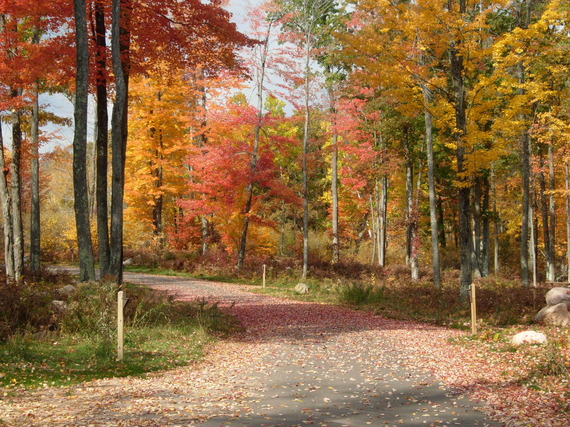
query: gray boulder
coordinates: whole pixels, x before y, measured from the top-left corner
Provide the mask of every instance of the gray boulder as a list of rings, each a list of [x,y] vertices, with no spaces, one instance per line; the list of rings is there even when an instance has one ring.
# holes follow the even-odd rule
[[[309,286],[303,283],[299,283],[295,286],[294,290],[299,294],[307,294],[309,291]]]
[[[53,300],[51,303],[52,306],[56,312],[61,313],[65,312],[66,311],[68,307],[66,303],[64,301],[58,300]]]
[[[555,326],[560,326],[565,327],[570,326],[570,313],[567,304],[563,302],[554,305],[550,305],[540,310],[534,318],[534,322]]]
[[[570,310],[570,288],[564,287],[557,287],[549,290],[546,294],[545,298],[548,306],[554,306],[561,303],[565,303]]]
[[[543,333],[532,331],[524,331],[513,336],[511,343],[516,346],[524,344],[544,344],[548,341],[546,337]]]
[[[76,289],[73,285],[66,285],[61,288],[60,288],[56,291],[61,295],[69,297],[75,293]]]

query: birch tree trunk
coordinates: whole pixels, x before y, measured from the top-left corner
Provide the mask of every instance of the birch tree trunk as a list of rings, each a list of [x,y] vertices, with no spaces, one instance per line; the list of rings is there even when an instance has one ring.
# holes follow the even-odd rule
[[[406,204],[405,208],[406,216],[406,246],[405,263],[409,266],[411,265],[412,245],[412,234],[413,210],[413,165],[408,131],[407,126],[403,129],[403,133],[405,156],[405,164]]]
[[[549,211],[549,207],[547,206],[546,183],[545,177],[543,172],[539,172],[540,201],[540,204],[543,227],[543,232],[546,267],[546,281],[553,282],[555,281],[553,253],[551,251],[552,246],[551,243],[551,235]],[[540,157],[541,170],[544,164],[544,160],[541,152]]]
[[[4,237],[4,252],[6,276],[12,280],[15,280],[14,261],[14,247],[13,242],[14,238],[11,205],[12,207],[11,197],[9,189],[8,172],[5,161],[3,137],[1,124],[0,120],[0,201],[2,205],[2,213]]]
[[[439,289],[441,287],[439,254],[438,235],[438,226],[434,171],[433,133],[432,115],[428,107],[431,101],[431,97],[429,92],[425,85],[422,85],[423,96],[425,105],[424,110],[425,131],[427,155],[428,177],[428,188],[429,196],[430,218],[431,244],[432,263],[433,279],[435,287]]]
[[[521,172],[523,191],[522,200],[521,237],[520,257],[521,267],[521,278],[523,286],[529,287],[529,263],[528,259],[529,249],[528,245],[529,233],[529,223],[532,219],[530,212],[530,139],[527,128],[521,131]],[[530,21],[530,14],[531,0],[527,0],[522,4],[526,7],[523,12],[521,9],[519,25],[522,29],[527,29]],[[519,63],[517,67],[519,84],[520,84],[519,94],[524,95],[526,90],[522,87],[526,81],[523,64]],[[521,114],[521,120],[526,123],[528,119],[527,115]]]
[[[570,179],[569,166],[567,160],[565,163],[565,191],[566,189],[565,198],[566,222],[567,253],[566,255],[567,271],[567,281],[570,281]]]
[[[495,275],[499,273],[500,266],[499,263],[499,234],[501,230],[500,220],[498,216],[497,203],[496,204],[497,199],[495,178],[494,169],[491,169],[491,189],[493,201],[493,217],[494,221],[493,226],[493,237],[494,245],[493,243],[494,255],[494,271]]]
[[[40,223],[40,207],[39,184],[39,114],[38,85],[36,84],[33,95],[34,101],[32,113],[31,128],[30,132],[31,136],[30,140],[31,146],[31,201],[30,224],[30,270],[35,273],[39,273],[41,266],[41,253],[40,240],[41,236]]]
[[[552,281],[556,281],[556,221],[555,190],[556,192],[555,181],[554,156],[553,151],[553,143],[551,142],[548,146],[549,183],[549,207],[550,231],[549,250],[552,260],[548,274],[552,279]]]
[[[386,263],[386,254],[387,242],[386,238],[387,232],[387,213],[388,191],[389,185],[387,176],[383,176],[381,179],[381,190],[379,202],[380,209],[379,214],[379,238],[378,242],[379,254],[378,253],[379,261],[379,266],[384,267]]]
[[[309,233],[308,227],[309,223],[309,204],[308,181],[307,159],[308,151],[309,128],[310,114],[309,106],[310,84],[310,56],[312,36],[310,30],[306,35],[305,67],[304,98],[304,125],[303,132],[302,155],[302,179],[303,185],[302,189],[303,197],[303,256],[302,279],[306,279],[308,270]]]

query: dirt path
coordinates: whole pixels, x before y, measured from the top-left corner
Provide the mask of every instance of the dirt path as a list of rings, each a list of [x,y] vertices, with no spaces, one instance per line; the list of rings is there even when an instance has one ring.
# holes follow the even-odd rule
[[[448,343],[450,337],[459,336],[461,332],[408,322],[393,321],[369,314],[330,306],[279,299],[250,293],[246,286],[215,283],[169,277],[128,274],[125,279],[174,292],[181,299],[205,298],[218,302],[239,319],[247,330],[242,337],[216,345],[203,363],[141,378],[126,378],[94,381],[74,387],[53,388],[6,398],[0,404],[0,419],[15,425],[195,425],[299,425],[310,424],[336,426],[393,425],[510,425],[541,425],[528,418],[521,418],[517,407],[526,400],[506,402],[498,396],[504,385],[497,380],[497,372],[482,357]],[[488,401],[477,403],[460,396],[459,390]],[[564,419],[551,417],[546,425],[565,425]]]

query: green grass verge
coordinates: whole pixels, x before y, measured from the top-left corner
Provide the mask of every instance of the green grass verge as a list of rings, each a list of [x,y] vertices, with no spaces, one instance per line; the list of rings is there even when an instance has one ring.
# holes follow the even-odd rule
[[[165,326],[137,328],[127,332],[125,343],[124,359],[120,362],[116,361],[115,341],[89,338],[81,335],[53,336],[40,339],[30,336],[14,336],[7,342],[0,345],[0,386],[8,388],[20,387],[31,388],[75,384],[93,379],[139,375],[149,372],[173,368],[191,363],[202,358],[204,346],[211,341],[211,337],[205,329],[197,325],[174,327]]]
[[[169,369],[195,362],[202,357],[206,345],[221,336],[226,336],[239,329],[234,320],[214,306],[203,302],[179,302],[166,295],[141,286],[125,285],[130,301],[125,310],[125,336],[124,357],[122,361],[117,361],[116,315],[116,288],[113,284],[92,282],[77,285],[75,293],[66,299],[67,309],[62,313],[52,312],[50,324],[30,326],[17,330],[0,341],[0,387],[7,389],[69,385],[100,378],[140,375],[150,372]],[[33,304],[37,311],[44,306],[46,301],[51,302],[52,298],[35,299],[27,297],[26,304]],[[20,313],[23,309],[14,309],[15,314]],[[42,294],[49,293],[47,288]]]

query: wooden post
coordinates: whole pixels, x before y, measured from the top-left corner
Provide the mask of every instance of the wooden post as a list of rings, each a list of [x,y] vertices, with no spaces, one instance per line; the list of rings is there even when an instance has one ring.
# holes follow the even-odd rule
[[[477,323],[476,302],[476,292],[475,285],[473,282],[471,285],[470,291],[471,290],[470,296],[471,302],[471,325],[472,333],[473,335],[477,334]]]
[[[267,265],[263,264],[263,286],[264,290],[266,286],[266,266]]]
[[[119,290],[118,295],[117,315],[118,331],[118,352],[117,361],[123,361],[124,341],[124,292]]]

